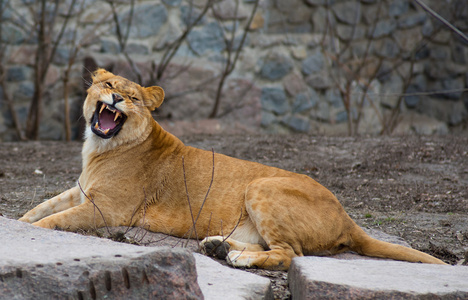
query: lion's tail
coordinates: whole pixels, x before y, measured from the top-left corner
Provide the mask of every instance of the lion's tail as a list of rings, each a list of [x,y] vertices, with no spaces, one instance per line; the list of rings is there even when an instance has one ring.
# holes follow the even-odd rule
[[[352,243],[351,250],[352,250],[362,255],[375,257],[386,258],[403,261],[437,264],[445,264],[443,261],[423,252],[396,244],[380,241],[369,236],[357,225],[351,234]]]

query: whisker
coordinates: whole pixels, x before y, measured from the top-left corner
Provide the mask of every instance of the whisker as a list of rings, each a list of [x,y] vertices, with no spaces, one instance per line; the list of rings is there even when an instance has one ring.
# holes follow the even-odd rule
[[[138,118],[142,119],[144,118],[141,112],[138,110],[134,108],[133,107],[132,111]]]
[[[93,73],[93,72],[88,69],[85,65],[83,65],[83,69],[85,69],[92,77]]]
[[[136,113],[134,114],[140,118],[140,119],[144,119],[144,117],[141,111],[139,110],[135,107],[133,107],[132,110],[133,113]]]

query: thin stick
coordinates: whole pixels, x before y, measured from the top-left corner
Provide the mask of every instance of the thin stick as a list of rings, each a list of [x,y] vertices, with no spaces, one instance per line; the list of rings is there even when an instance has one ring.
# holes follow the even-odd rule
[[[128,53],[126,49],[127,44],[130,30],[132,23],[134,15],[134,7],[135,1],[131,0],[130,5],[130,9],[127,21],[125,35],[122,31],[121,24],[119,20],[117,12],[113,1],[107,0],[109,1],[105,1],[110,5],[112,12],[114,22],[116,26],[116,34],[117,38],[120,48],[121,53],[123,54],[132,70],[133,73],[137,76],[137,80],[139,84],[143,84],[142,76],[140,71],[138,67]]]
[[[212,214],[214,213],[210,212],[210,217],[208,222],[207,231],[205,236],[209,236],[209,231],[211,223],[212,218]]]
[[[146,212],[147,206],[147,197],[145,189],[143,188],[144,195],[143,212],[143,218],[141,223],[140,221],[140,225],[136,231],[134,236],[134,240],[136,238],[137,234],[139,234],[141,230],[145,230],[145,231],[141,237],[140,240],[141,242],[148,232],[149,228],[148,226],[148,231],[145,227]],[[136,215],[136,210],[135,213]],[[131,221],[130,224],[131,226]],[[133,219],[133,216],[132,217]]]
[[[128,231],[134,226],[132,226],[133,218],[136,214],[138,210],[136,206],[133,210],[133,212],[130,219],[129,224],[126,229],[125,234],[129,232]],[[146,203],[147,198],[146,193],[144,188],[143,186],[144,200],[144,214],[146,211]]]
[[[270,257],[269,254],[259,267],[262,268],[263,266],[267,261]]]
[[[213,148],[212,149],[212,169],[211,180],[207,191],[201,206],[197,216],[195,220],[195,224],[197,222],[200,216],[202,210],[204,206],[211,189],[214,180],[215,164],[215,154]]]
[[[225,238],[224,236],[222,223],[222,219],[221,222],[221,235],[223,238],[223,242],[225,242],[233,233],[238,227],[242,218],[243,214],[242,210],[241,209],[241,213],[237,222],[235,226],[227,236]],[[222,245],[223,244],[218,244],[212,249],[208,255],[212,255],[216,249]],[[211,222],[211,218],[210,216],[210,220]],[[243,252],[245,249],[241,251]],[[200,245],[199,248],[200,250]]]
[[[176,53],[184,41],[192,30],[201,20],[208,10],[213,4],[215,0],[209,0],[206,4],[202,11],[193,22],[187,25],[187,27],[180,37],[171,44],[163,55],[159,63],[156,76],[156,80],[160,80],[165,70]]]
[[[211,180],[208,189],[206,193],[203,201],[201,205],[198,213],[193,224],[195,230],[195,227],[201,214],[201,213],[206,201],[209,194],[214,180],[215,162],[214,157],[215,159],[214,151],[212,148],[212,169]],[[199,245],[199,238],[195,231],[197,244]],[[210,216],[210,223],[211,221],[211,214]],[[188,240],[186,244],[188,245]],[[185,171],[184,174],[185,176]],[[193,219],[193,214],[192,217]]]
[[[230,237],[237,228],[240,223],[241,220],[243,215],[243,212],[242,209],[238,220],[235,226],[231,231],[228,236],[224,239],[224,241]]]
[[[190,213],[192,220],[193,227],[193,231],[196,237],[198,238],[198,236],[196,230],[196,224],[193,213],[191,205],[190,197],[189,195],[188,188],[187,184],[185,167],[184,156],[182,156],[182,164],[184,181],[186,193],[186,195],[189,207]],[[192,232],[190,232],[188,236],[189,239],[192,233]]]
[[[157,240],[153,240],[153,241],[147,243],[147,245],[149,245],[153,243],[157,243],[165,240],[169,238],[171,236],[167,234],[163,234],[165,235],[164,237]]]
[[[78,180],[78,185],[80,189],[80,190],[85,196],[94,206],[95,209],[97,209],[103,219],[106,229],[109,235],[111,235],[109,228],[103,214],[99,208],[95,203],[93,199],[86,194],[82,188],[82,187],[79,181]],[[94,222],[95,220],[96,219],[94,215]],[[95,227],[96,229],[96,225],[95,223]]]
[[[436,12],[431,9],[431,8],[421,1],[419,0],[414,0],[414,2],[415,2],[420,6],[427,12],[445,25],[451,30],[453,31],[461,37],[466,42],[468,42],[468,37],[462,32],[457,28],[449,22]]]
[[[235,27],[232,31],[232,36],[230,42],[225,37],[225,42],[228,44],[227,51],[228,56],[226,60],[226,64],[221,76],[220,82],[218,84],[217,90],[215,98],[215,102],[212,110],[208,118],[215,118],[217,115],[222,94],[222,91],[226,78],[231,74],[235,67],[241,51],[243,48],[246,37],[250,26],[252,22],[258,6],[260,0],[256,0],[250,16],[244,28],[243,34],[239,45],[235,52],[234,59],[231,61],[234,43],[235,33]],[[238,1],[236,1],[235,16],[237,16],[238,5]]]

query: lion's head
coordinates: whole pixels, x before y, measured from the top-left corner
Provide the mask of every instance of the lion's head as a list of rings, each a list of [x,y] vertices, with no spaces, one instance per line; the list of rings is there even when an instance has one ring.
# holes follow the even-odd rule
[[[119,144],[141,138],[150,130],[149,125],[150,120],[152,120],[151,111],[160,106],[164,98],[164,92],[162,88],[156,86],[150,87],[143,87],[122,77],[113,74],[103,69],[98,69],[93,76],[93,82],[88,91],[88,95],[85,101],[83,111],[87,123],[86,134],[86,138],[92,138],[96,140],[112,142],[114,144]]]

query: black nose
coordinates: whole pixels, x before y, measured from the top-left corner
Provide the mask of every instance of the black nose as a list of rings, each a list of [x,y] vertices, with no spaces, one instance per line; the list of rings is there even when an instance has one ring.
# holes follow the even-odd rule
[[[115,104],[124,100],[122,96],[116,93],[113,93],[112,96],[114,106]]]

